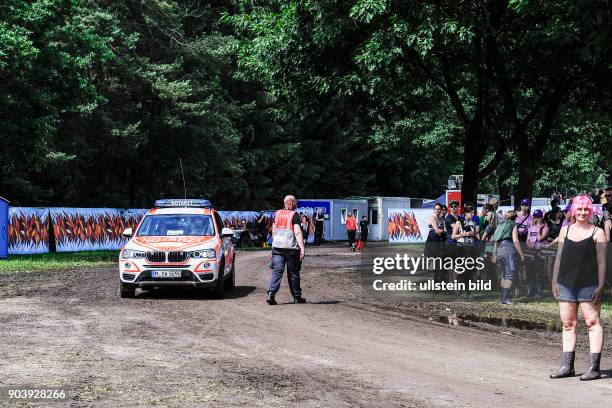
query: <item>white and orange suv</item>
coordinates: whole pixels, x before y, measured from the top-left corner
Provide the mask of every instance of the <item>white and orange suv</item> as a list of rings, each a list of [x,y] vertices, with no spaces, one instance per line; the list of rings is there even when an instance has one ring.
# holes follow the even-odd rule
[[[134,297],[137,288],[150,289],[157,287],[190,287],[211,290],[215,298],[222,298],[224,291],[233,289],[235,285],[235,253],[231,238],[234,232],[228,228],[224,228],[221,217],[208,200],[198,199],[168,199],[155,201],[155,207],[146,213],[134,232],[128,227],[122,234],[130,238],[120,252],[119,263],[120,297]]]

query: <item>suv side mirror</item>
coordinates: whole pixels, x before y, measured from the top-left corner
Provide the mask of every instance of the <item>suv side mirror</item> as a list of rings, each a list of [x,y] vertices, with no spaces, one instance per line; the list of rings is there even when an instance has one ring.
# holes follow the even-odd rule
[[[122,235],[125,237],[132,237],[133,233],[133,232],[132,228],[127,228],[123,231]]]
[[[234,231],[230,228],[223,228],[221,234],[222,237],[232,237],[234,233]]]

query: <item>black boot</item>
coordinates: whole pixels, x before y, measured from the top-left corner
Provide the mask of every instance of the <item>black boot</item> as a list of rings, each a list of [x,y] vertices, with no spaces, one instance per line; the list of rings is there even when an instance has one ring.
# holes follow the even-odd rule
[[[551,379],[570,377],[575,375],[574,365],[575,357],[575,352],[563,352],[563,354],[560,368],[557,372],[550,375]]]
[[[267,301],[269,305],[277,305],[277,303],[275,299],[275,295],[271,292],[268,292]]]
[[[589,366],[586,372],[580,376],[580,381],[586,381],[593,380],[601,378],[600,365],[601,353],[589,353]]]
[[[510,305],[514,305],[515,303],[510,299],[511,289],[506,289],[502,288],[502,298],[501,303],[503,304]]]
[[[298,296],[294,296],[294,304],[301,304],[306,303],[306,300],[300,295]]]

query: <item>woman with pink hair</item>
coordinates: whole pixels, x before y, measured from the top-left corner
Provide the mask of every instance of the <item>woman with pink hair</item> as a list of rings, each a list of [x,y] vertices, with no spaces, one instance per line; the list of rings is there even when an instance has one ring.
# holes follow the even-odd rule
[[[588,329],[590,350],[587,370],[579,379],[583,381],[601,378],[600,365],[601,353],[603,345],[603,329],[600,323],[600,304],[602,300],[606,268],[606,239],[602,230],[589,222],[593,212],[591,199],[585,195],[579,195],[573,199],[570,212],[575,218],[575,223],[563,228],[559,235],[559,245],[553,273],[552,291],[555,298],[559,301],[560,317],[563,324],[562,340],[563,355],[560,369],[549,378],[561,378],[575,375],[574,365],[576,341],[577,315],[579,305]]]

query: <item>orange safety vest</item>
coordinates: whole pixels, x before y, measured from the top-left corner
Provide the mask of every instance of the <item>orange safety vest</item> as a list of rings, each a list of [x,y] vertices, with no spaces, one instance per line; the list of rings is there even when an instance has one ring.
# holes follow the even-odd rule
[[[273,237],[272,247],[282,249],[300,249],[293,229],[293,225],[292,221],[296,211],[283,209],[276,211],[272,233]]]
[[[346,226],[347,230],[355,230],[357,229],[356,220],[352,217],[348,217],[346,220]]]

